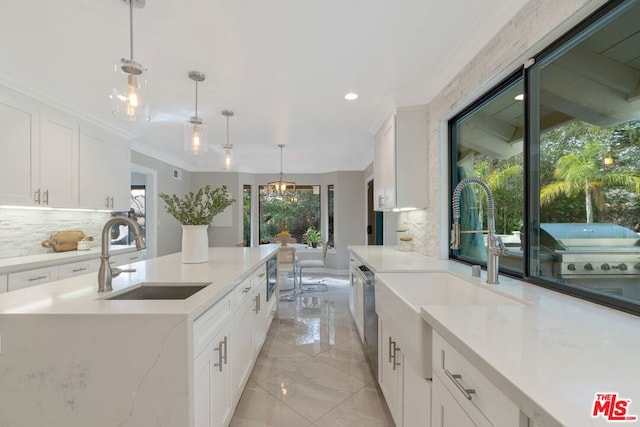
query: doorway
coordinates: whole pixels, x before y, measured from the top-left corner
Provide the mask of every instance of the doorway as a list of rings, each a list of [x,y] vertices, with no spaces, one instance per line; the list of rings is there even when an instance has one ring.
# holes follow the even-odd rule
[[[367,245],[383,245],[383,212],[375,211],[374,208],[374,181],[370,180],[367,184],[367,214],[368,218],[367,223]]]
[[[155,258],[157,255],[157,171],[135,164],[131,164],[132,208],[137,209],[132,205],[140,203],[141,189],[144,189],[144,230],[147,249],[147,258]],[[138,200],[133,199],[137,194]]]

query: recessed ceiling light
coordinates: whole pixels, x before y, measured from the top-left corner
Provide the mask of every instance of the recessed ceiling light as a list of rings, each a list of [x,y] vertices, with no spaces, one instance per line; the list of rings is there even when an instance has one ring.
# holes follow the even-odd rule
[[[522,93],[517,95],[513,98],[516,100],[520,101],[524,100],[524,94]]]
[[[345,99],[350,101],[355,100],[358,98],[358,94],[353,92],[352,92],[345,94]]]

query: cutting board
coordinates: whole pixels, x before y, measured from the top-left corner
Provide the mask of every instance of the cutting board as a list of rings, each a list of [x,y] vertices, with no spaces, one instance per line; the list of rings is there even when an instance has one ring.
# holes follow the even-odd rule
[[[41,241],[42,246],[48,248],[53,248],[55,252],[61,252],[77,250],[77,245],[80,240],[84,240],[93,241],[93,237],[87,236],[80,230],[70,230],[66,231],[61,231],[53,233],[48,240]]]

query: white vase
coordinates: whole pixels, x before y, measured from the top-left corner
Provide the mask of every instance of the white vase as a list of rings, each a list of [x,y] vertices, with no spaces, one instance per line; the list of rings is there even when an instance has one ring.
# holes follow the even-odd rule
[[[182,263],[202,263],[207,262],[209,258],[208,255],[209,250],[208,239],[208,225],[182,225]]]

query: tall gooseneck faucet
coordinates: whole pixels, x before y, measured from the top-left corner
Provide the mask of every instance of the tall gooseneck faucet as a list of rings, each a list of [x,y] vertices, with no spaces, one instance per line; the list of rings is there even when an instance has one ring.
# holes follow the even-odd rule
[[[468,185],[474,183],[479,185],[486,192],[488,201],[487,216],[488,225],[487,244],[487,284],[499,284],[498,276],[499,264],[499,256],[509,255],[500,237],[496,236],[495,225],[495,202],[491,191],[488,185],[480,179],[475,177],[470,177],[462,180],[458,183],[453,192],[452,203],[453,220],[451,234],[451,249],[456,250],[461,249],[460,228],[461,210],[461,195],[464,188]]]
[[[110,243],[110,233],[111,227],[115,224],[121,224],[128,225],[132,229],[137,250],[142,250],[146,248],[145,240],[140,233],[138,225],[135,221],[127,217],[111,217],[105,224],[102,231],[101,254],[100,258],[101,262],[98,273],[98,292],[103,292],[112,291],[112,278],[116,277],[123,272],[134,272],[136,269],[126,269],[112,268],[109,262],[110,255],[109,251]]]

